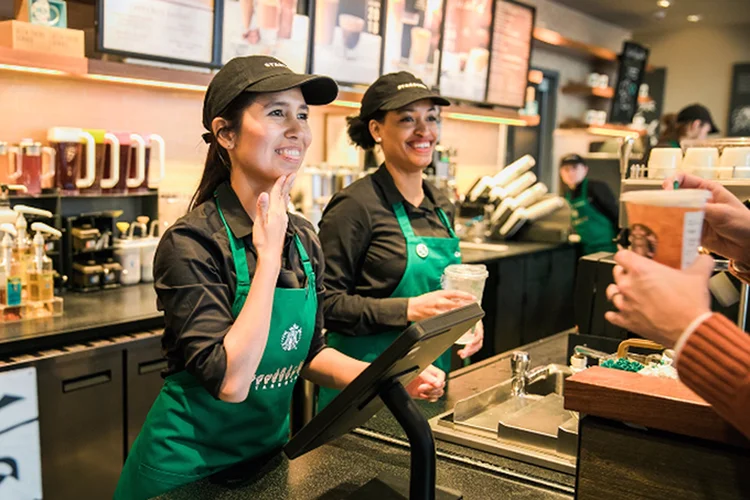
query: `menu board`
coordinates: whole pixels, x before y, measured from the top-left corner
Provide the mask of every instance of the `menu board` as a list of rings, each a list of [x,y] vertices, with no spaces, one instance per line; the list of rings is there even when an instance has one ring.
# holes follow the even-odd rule
[[[492,0],[446,0],[446,6],[443,51],[441,57],[440,84],[441,94],[448,97],[480,102],[485,101],[489,61],[490,27],[492,20]]]
[[[221,61],[223,65],[234,57],[258,54],[273,56],[287,64],[292,70],[302,73],[307,72],[307,67],[310,27],[310,20],[307,10],[308,4],[306,0],[236,0],[224,0],[223,12]]]
[[[750,136],[750,63],[734,64],[733,71],[732,84],[730,102],[730,109],[728,117],[728,129],[727,136],[734,137]]]
[[[369,85],[380,76],[380,64],[382,48],[382,39],[380,31],[381,22],[382,0],[316,0],[314,37],[313,72],[330,76],[340,82]]]
[[[535,8],[507,0],[497,0],[493,24],[492,46],[487,95],[487,101],[498,105],[519,108],[524,106],[526,89],[528,82],[528,74],[535,14]]]
[[[104,52],[112,52],[144,58],[210,66],[213,60],[214,22],[214,0],[99,0],[99,47]]]
[[[639,88],[643,80],[649,52],[647,48],[631,42],[625,42],[622,53],[619,57],[619,67],[617,80],[610,118],[610,123],[630,124],[637,110]]]
[[[404,70],[412,73],[422,80],[429,87],[437,86],[440,51],[439,52],[443,9],[443,0],[388,0],[385,28],[383,73],[389,73]]]

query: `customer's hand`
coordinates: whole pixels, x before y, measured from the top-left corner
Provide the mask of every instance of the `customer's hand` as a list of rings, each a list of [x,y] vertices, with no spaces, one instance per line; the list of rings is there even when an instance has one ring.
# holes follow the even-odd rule
[[[612,324],[649,338],[667,347],[672,347],[683,332],[696,318],[710,311],[710,293],[708,287],[708,282],[714,267],[713,259],[703,254],[687,269],[682,271],[668,267],[624,249],[615,255],[616,265],[613,270],[615,282],[607,288],[606,295],[619,312],[608,311],[604,316]]]
[[[255,219],[253,223],[253,243],[257,252],[259,263],[267,262],[280,266],[288,222],[287,206],[290,191],[295,179],[295,174],[281,177],[274,183],[270,193],[262,192],[258,198],[257,202]]]
[[[420,321],[455,309],[476,302],[476,298],[470,294],[464,292],[452,290],[439,290],[408,299],[407,312],[407,320],[411,322],[414,321]]]
[[[713,200],[706,205],[702,237],[702,243],[704,247],[713,252],[729,259],[745,264],[750,263],[750,211],[744,206],[742,202],[718,182],[704,179],[691,175],[681,173],[673,177],[666,179],[663,185],[664,189],[673,189],[673,182],[677,181],[680,188],[703,189],[709,190],[712,194]]]
[[[482,348],[484,335],[483,323],[480,320],[475,327],[474,334],[474,338],[471,343],[467,344],[464,348],[458,351],[458,354],[461,359],[465,359],[471,356],[476,353]]]
[[[444,393],[446,375],[443,371],[432,365],[430,365],[416,378],[406,387],[407,392],[415,399],[424,399],[433,402],[437,401]]]

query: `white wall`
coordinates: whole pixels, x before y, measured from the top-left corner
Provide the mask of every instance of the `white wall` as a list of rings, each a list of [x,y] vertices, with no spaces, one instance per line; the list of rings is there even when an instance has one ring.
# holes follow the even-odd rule
[[[698,102],[708,107],[722,133],[726,132],[731,88],[732,66],[737,63],[750,63],[750,25],[715,27],[696,24],[682,30],[659,34],[636,35],[635,39],[640,43],[648,45],[651,49],[649,63],[654,66],[667,68],[664,107],[665,112],[677,112],[684,106]]]

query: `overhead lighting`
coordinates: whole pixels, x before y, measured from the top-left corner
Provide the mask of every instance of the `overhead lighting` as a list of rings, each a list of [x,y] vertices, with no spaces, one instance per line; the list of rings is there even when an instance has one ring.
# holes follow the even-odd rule
[[[671,6],[671,1],[669,0],[658,0],[657,2],[657,6],[661,8],[665,8],[665,9]]]
[[[694,23],[701,21],[702,17],[701,15],[688,15],[687,17],[687,21]]]
[[[477,115],[453,112],[444,112],[442,116],[449,119],[464,121],[483,123],[502,125],[521,126],[528,126],[527,122],[520,119],[497,117]]]
[[[202,85],[186,84],[145,79],[95,74],[88,74],[84,76],[89,79],[100,81],[115,83],[120,83],[140,86],[164,88],[168,89],[204,92],[206,91],[207,87]]]
[[[0,64],[0,70],[14,71],[17,72],[30,73],[60,76],[65,75],[68,73],[58,70],[54,70],[50,69],[33,67],[27,66],[22,66],[6,64]]]

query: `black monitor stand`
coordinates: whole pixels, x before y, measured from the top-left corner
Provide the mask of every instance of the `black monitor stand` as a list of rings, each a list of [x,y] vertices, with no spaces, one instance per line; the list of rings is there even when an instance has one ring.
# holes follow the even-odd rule
[[[436,487],[436,451],[432,432],[426,419],[404,388],[485,315],[478,304],[472,304],[411,325],[351,383],[288,442],[284,449],[289,459],[294,459],[363,425],[386,405],[407,435],[411,450],[410,481],[406,481],[383,474],[373,479],[349,497],[358,500],[388,500],[392,499],[427,500],[458,500],[463,497],[460,493]]]
[[[367,500],[384,500],[392,498],[415,500],[461,500],[464,496],[459,492],[443,488],[436,487],[436,455],[434,438],[428,422],[402,384],[396,378],[383,386],[379,393],[380,397],[406,433],[410,446],[410,478],[408,483],[391,475],[382,474],[367,483],[348,498]]]

